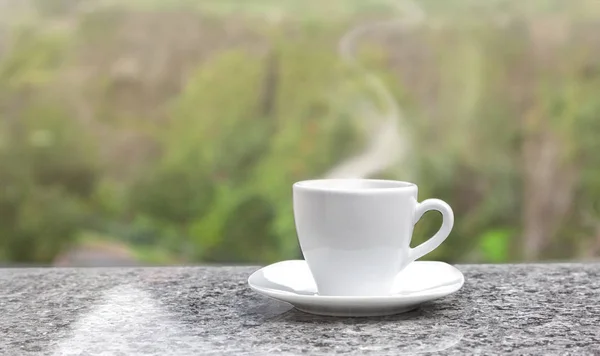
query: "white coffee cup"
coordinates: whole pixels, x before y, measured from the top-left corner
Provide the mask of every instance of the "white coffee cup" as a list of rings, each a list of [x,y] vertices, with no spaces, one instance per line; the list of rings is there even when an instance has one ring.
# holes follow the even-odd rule
[[[294,217],[301,249],[316,283],[319,295],[340,296],[380,296],[389,294],[395,278],[407,265],[435,249],[448,237],[454,222],[453,212],[449,205],[439,199],[429,199],[419,203],[417,199],[418,188],[415,184],[401,181],[366,179],[321,179],[297,182],[293,186]],[[440,230],[431,238],[415,248],[410,247],[414,226],[424,213],[431,210],[437,210],[444,216]]]

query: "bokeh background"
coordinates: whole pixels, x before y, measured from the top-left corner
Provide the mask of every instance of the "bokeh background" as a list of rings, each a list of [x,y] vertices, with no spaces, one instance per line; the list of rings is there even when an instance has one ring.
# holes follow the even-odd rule
[[[300,257],[292,215],[291,184],[297,180],[324,177],[367,177],[417,181],[420,199],[436,197],[447,201],[455,210],[456,226],[447,243],[425,258],[458,263],[589,260],[600,256],[600,2],[596,0],[438,0],[370,0],[0,0],[0,265],[48,265],[67,266],[224,263],[259,264]],[[437,229],[442,218],[430,213],[417,225],[413,245],[422,241]]]

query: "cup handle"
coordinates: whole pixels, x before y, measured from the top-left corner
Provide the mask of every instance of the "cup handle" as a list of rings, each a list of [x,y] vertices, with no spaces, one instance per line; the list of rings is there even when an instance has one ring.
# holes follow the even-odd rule
[[[417,204],[415,211],[414,225],[418,222],[425,212],[434,210],[439,211],[442,215],[443,219],[441,228],[438,231],[433,237],[414,248],[409,250],[409,261],[411,262],[416,260],[431,252],[435,249],[449,236],[454,224],[454,215],[450,206],[442,200],[436,199],[429,199]]]

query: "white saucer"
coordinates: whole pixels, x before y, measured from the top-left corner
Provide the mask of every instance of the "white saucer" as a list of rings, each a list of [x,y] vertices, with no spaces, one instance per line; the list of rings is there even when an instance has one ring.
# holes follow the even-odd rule
[[[291,260],[276,263],[263,268],[253,273],[248,280],[250,287],[257,292],[266,296],[292,304],[299,310],[313,314],[332,316],[379,316],[395,314],[413,310],[423,303],[446,296],[459,290],[464,282],[463,274],[456,268],[443,262],[425,261],[417,261],[410,264],[397,275],[391,295],[381,296],[319,296],[311,273],[306,262],[302,260]]]

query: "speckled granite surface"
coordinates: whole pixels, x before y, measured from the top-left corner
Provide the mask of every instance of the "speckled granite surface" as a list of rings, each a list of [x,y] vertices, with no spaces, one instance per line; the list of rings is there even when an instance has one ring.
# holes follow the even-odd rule
[[[465,275],[466,281],[462,290],[455,294],[425,305],[413,312],[389,317],[362,319],[317,317],[294,310],[288,305],[259,296],[246,286],[246,277],[257,268],[241,267],[106,269],[0,269],[0,355],[210,355],[214,354],[261,355],[269,353],[281,355],[312,354],[389,355],[429,353],[458,355],[473,354],[551,354],[600,355],[600,264],[549,265],[503,265],[457,266]]]

